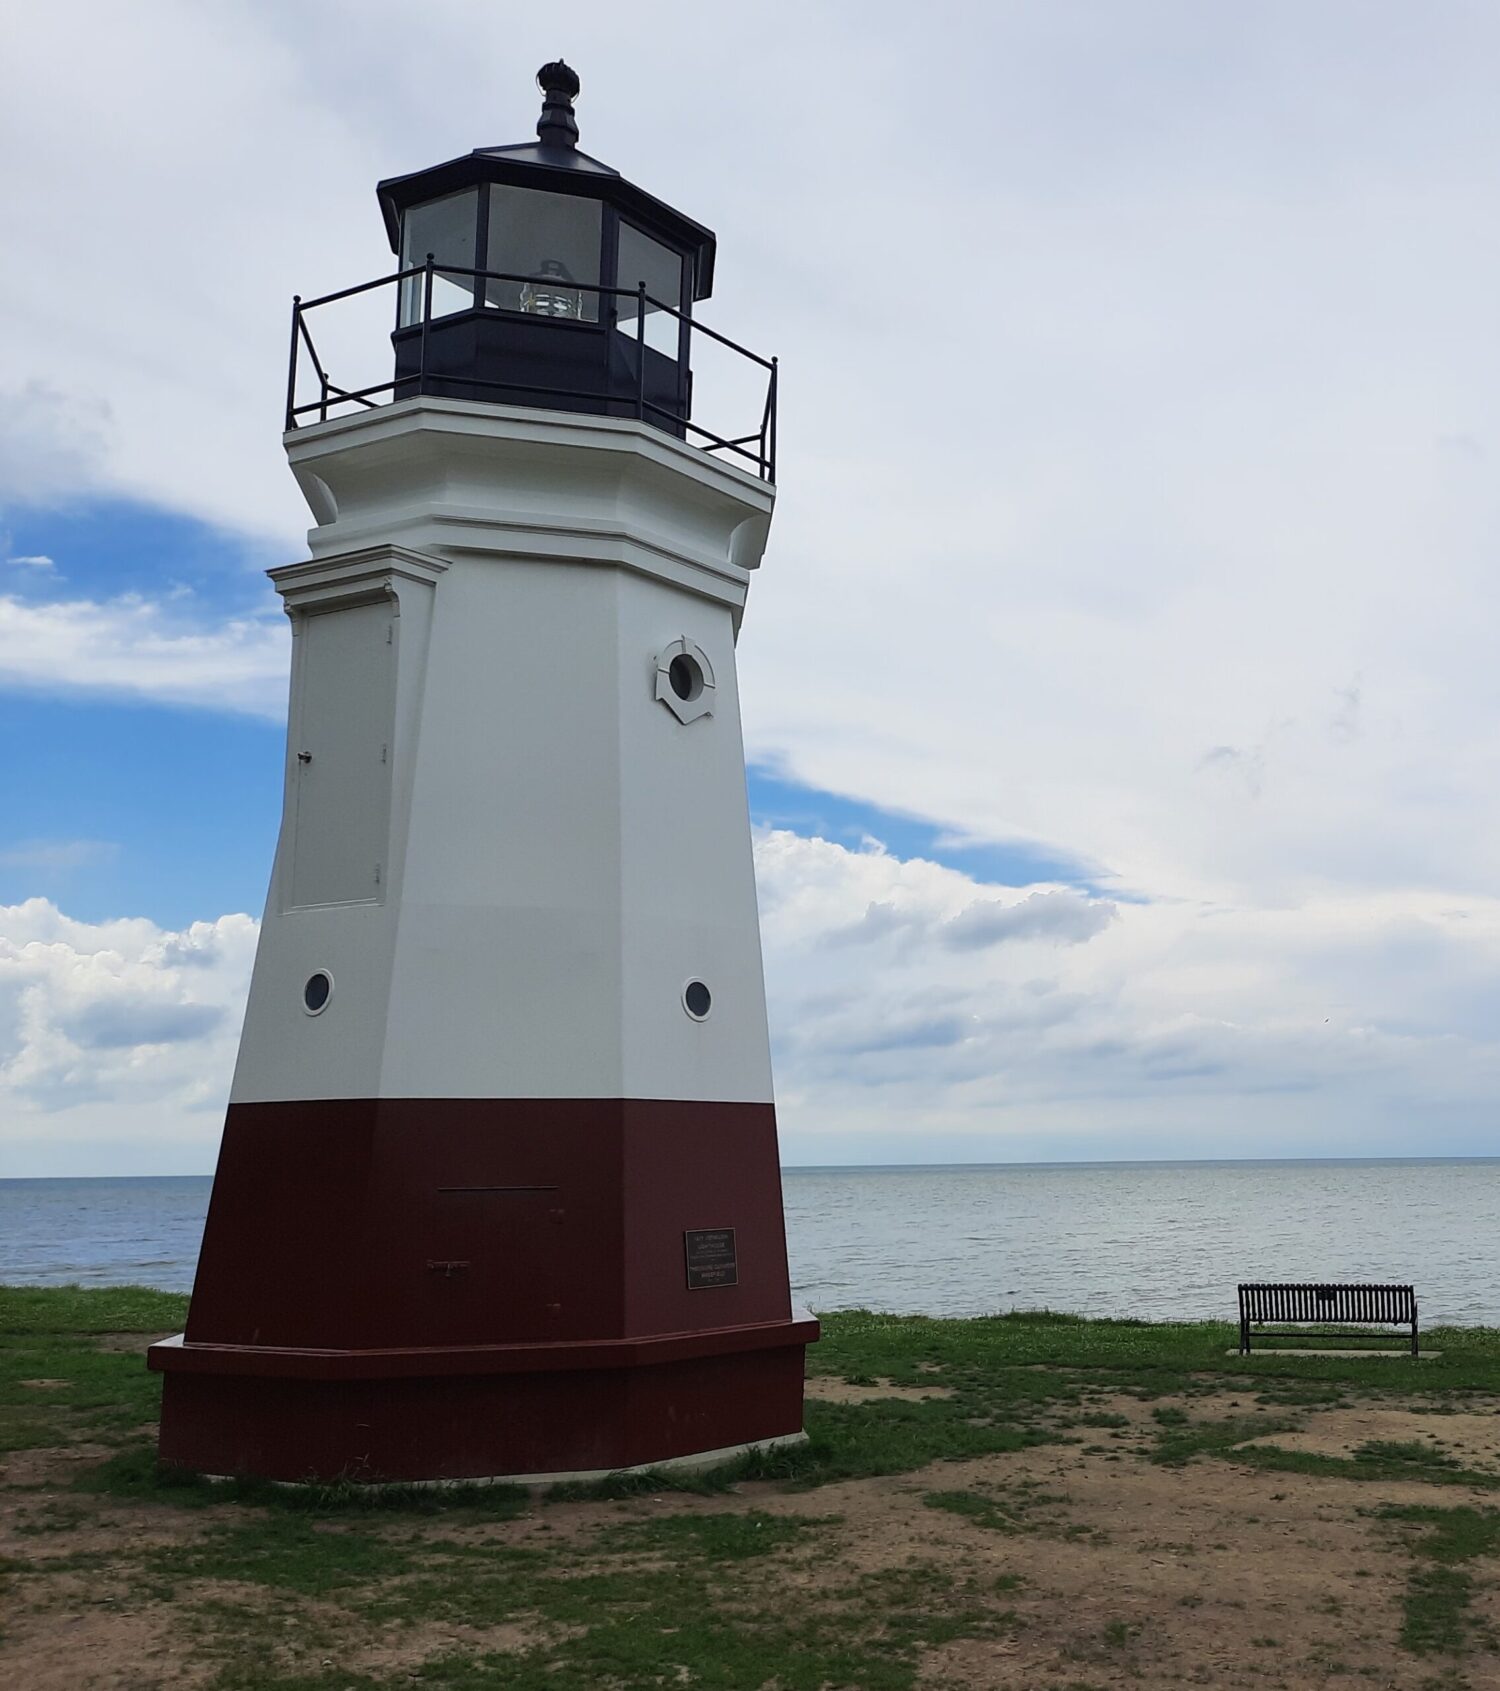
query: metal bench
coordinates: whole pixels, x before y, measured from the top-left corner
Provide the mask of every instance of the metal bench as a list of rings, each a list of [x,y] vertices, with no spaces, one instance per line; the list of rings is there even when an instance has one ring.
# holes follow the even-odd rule
[[[1419,1355],[1417,1299],[1413,1285],[1243,1283],[1239,1285],[1240,1354],[1251,1354],[1251,1324],[1298,1324],[1297,1337],[1351,1337],[1348,1327],[1381,1324],[1409,1327],[1411,1356]]]

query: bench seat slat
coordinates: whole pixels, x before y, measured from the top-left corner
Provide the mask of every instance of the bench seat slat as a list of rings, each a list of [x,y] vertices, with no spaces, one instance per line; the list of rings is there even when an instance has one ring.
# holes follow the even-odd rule
[[[1418,1354],[1417,1301],[1413,1285],[1391,1284],[1252,1282],[1239,1284],[1238,1295],[1242,1352],[1249,1353],[1251,1327],[1272,1324],[1331,1324],[1336,1326],[1382,1324],[1410,1327],[1412,1354]]]

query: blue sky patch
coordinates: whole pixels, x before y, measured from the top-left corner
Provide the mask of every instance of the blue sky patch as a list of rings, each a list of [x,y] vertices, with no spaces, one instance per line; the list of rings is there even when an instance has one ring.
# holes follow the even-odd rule
[[[96,921],[139,915],[171,928],[241,910],[259,917],[268,883],[281,807],[284,728],[278,723],[224,713],[100,700],[53,699],[10,693],[0,695],[0,736],[8,789],[22,801],[7,808],[0,834],[0,904],[45,895],[76,920]]]
[[[292,560],[283,549],[166,509],[126,499],[97,499],[54,509],[11,508],[0,514],[0,591],[35,600],[56,598],[106,600],[134,592],[157,601],[189,593],[197,607],[236,616],[264,608],[271,591],[262,570]]]
[[[919,816],[804,785],[784,777],[764,765],[752,764],[748,772],[750,814],[755,825],[785,829],[806,837],[819,837],[857,851],[869,839],[877,840],[893,855],[903,859],[918,857],[944,865],[985,882],[1011,887],[1054,882],[1118,898],[1118,892],[1099,884],[1105,877],[1097,866],[1026,842],[977,842],[955,839],[955,829]]]

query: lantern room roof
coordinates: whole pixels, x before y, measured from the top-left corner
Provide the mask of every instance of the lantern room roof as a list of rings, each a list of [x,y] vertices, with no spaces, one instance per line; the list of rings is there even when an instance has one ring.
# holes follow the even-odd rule
[[[535,142],[483,148],[420,171],[382,180],[376,188],[392,250],[399,253],[401,215],[409,206],[489,182],[599,199],[688,253],[694,300],[707,298],[711,292],[716,245],[713,232],[622,177],[618,171],[576,148],[553,114],[558,111],[556,84],[546,81],[547,97]],[[565,119],[576,137],[568,95]],[[560,65],[545,67],[539,81],[555,70],[567,70]]]

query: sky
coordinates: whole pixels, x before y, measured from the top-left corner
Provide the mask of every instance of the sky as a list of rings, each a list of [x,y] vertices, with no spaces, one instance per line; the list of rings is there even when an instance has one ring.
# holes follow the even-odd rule
[[[557,16],[475,0],[57,2],[0,16],[0,228],[0,1176],[211,1171],[278,824],[289,636],[265,569],[303,557],[308,522],[280,444],[290,303],[388,270],[375,181],[533,134],[536,66],[561,54],[580,71],[582,146],[719,235],[711,325],[782,361],[778,511],[738,648],[783,1151],[789,1163],[1494,1153],[1500,1080],[1500,788],[1496,456],[1500,448],[1500,104],[1492,97],[1500,12],[1485,4],[1033,0],[959,4],[573,4]]]

